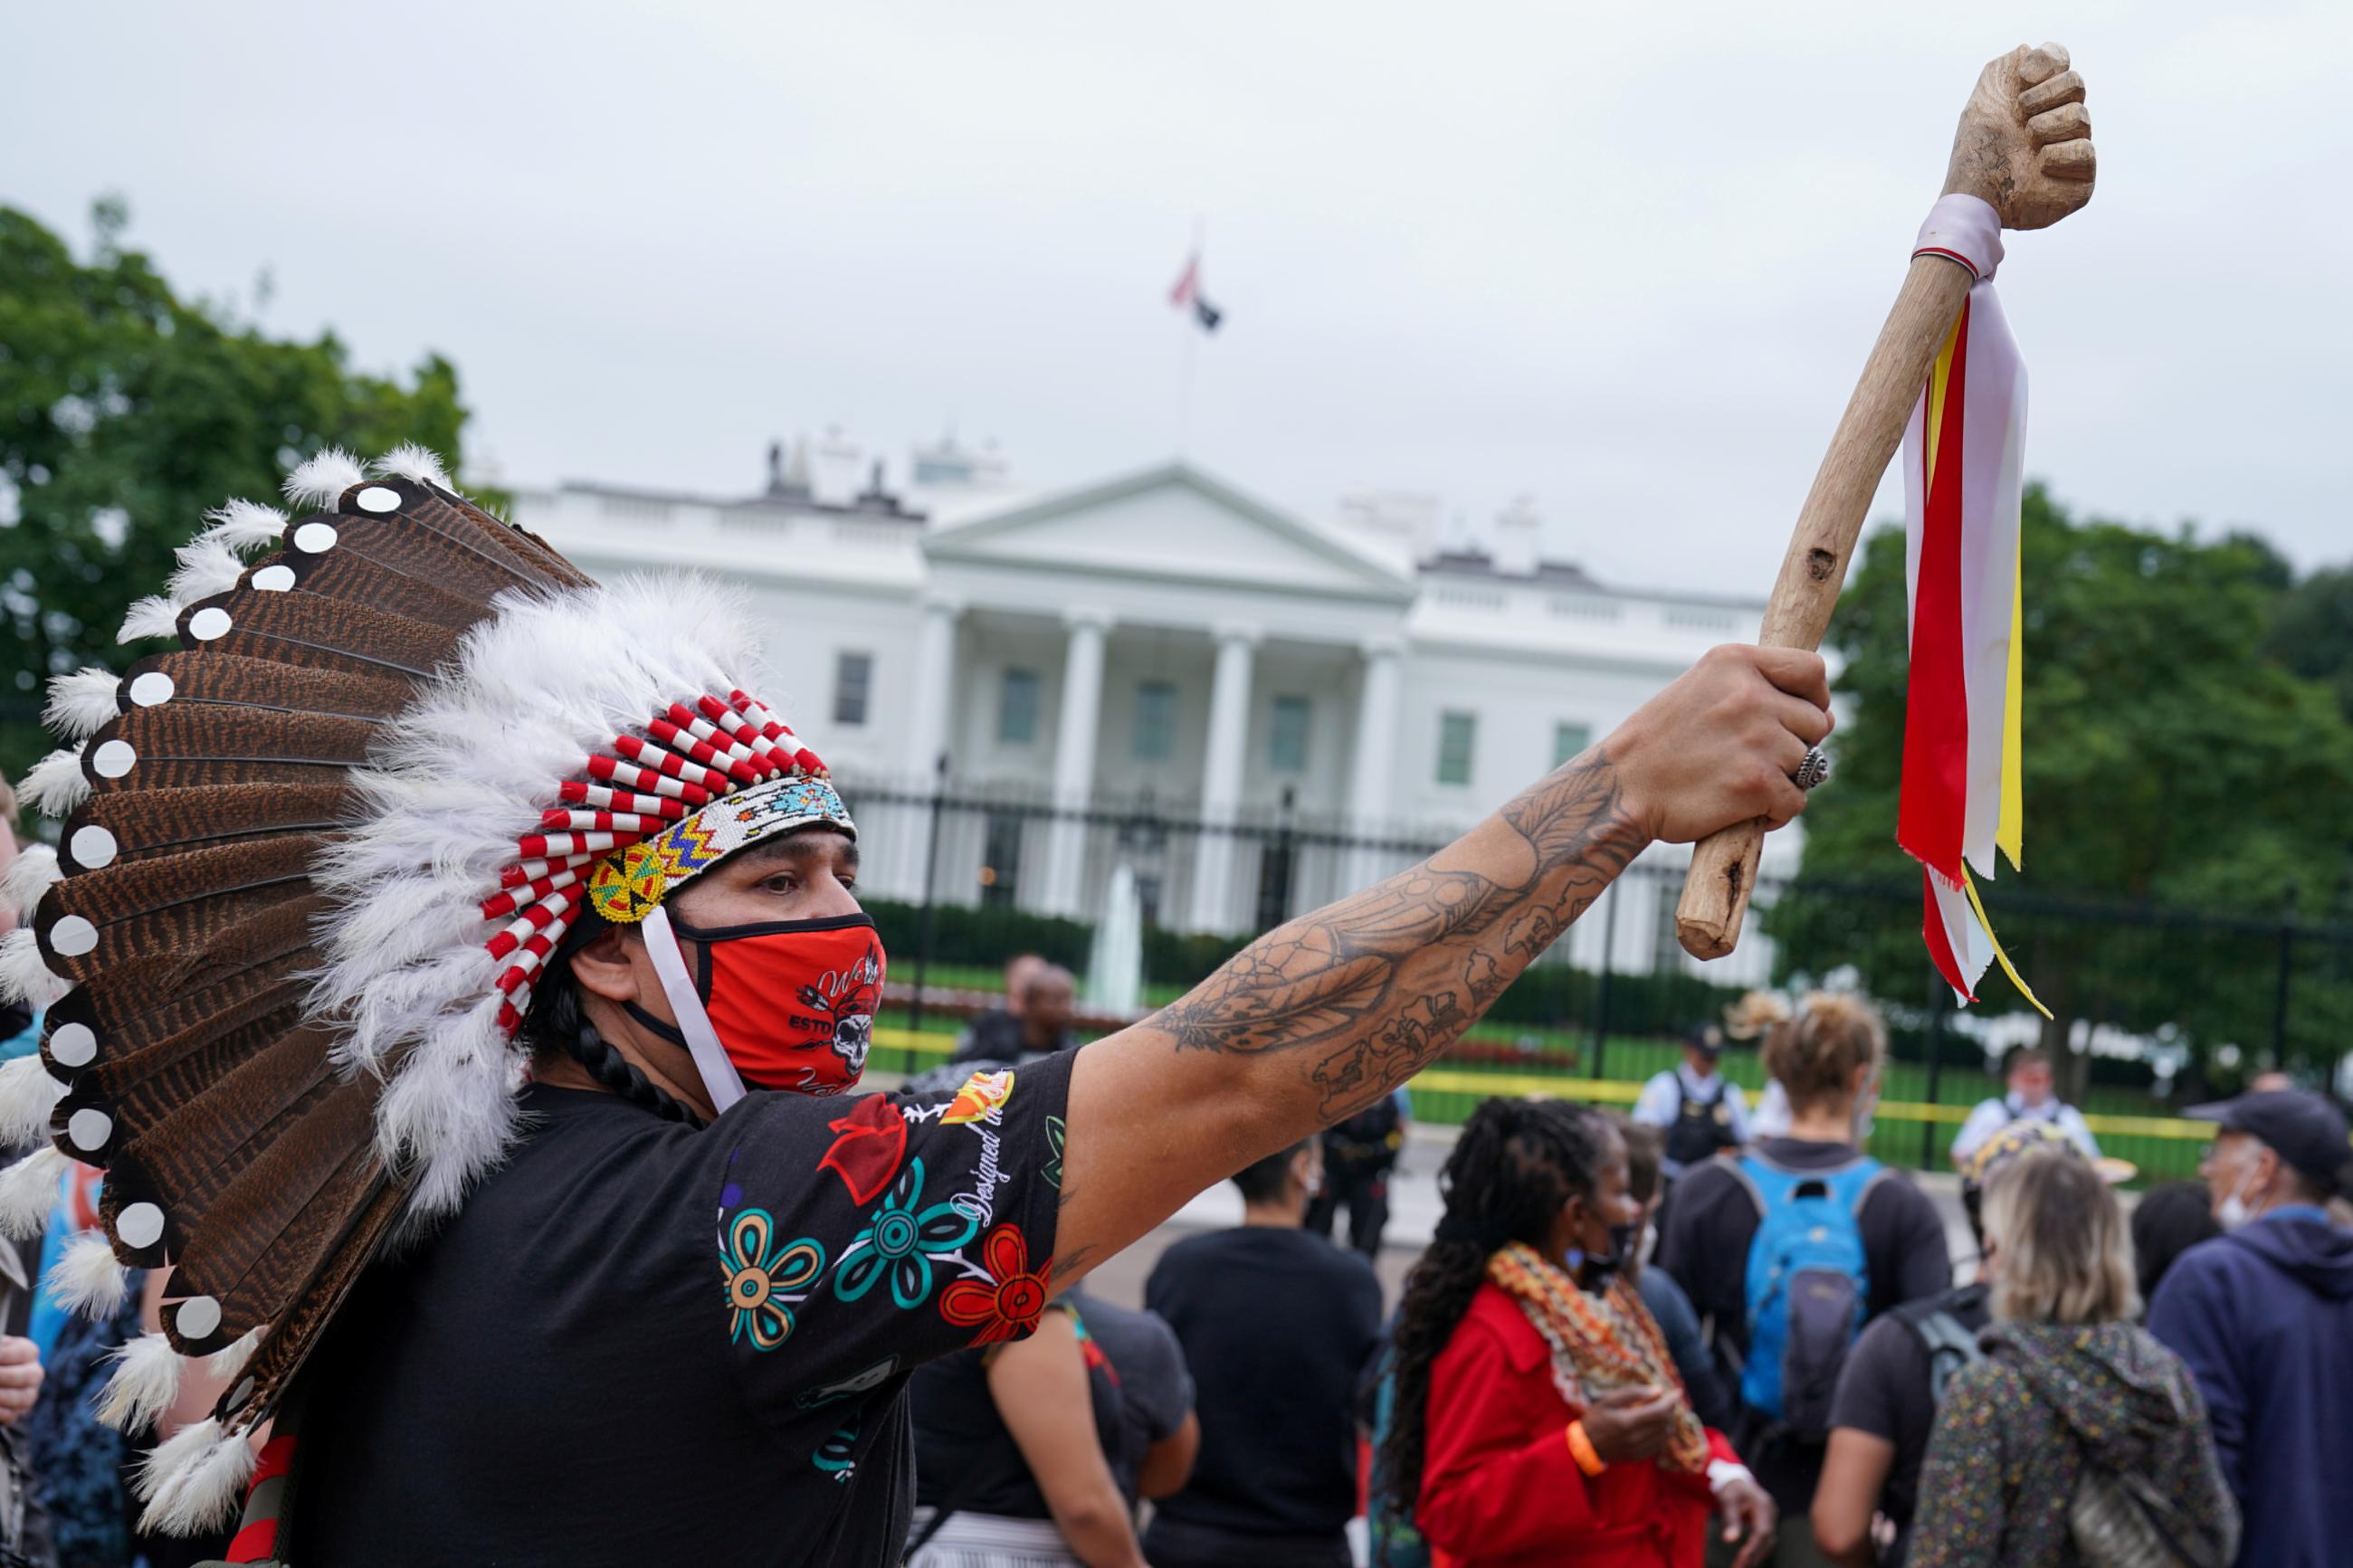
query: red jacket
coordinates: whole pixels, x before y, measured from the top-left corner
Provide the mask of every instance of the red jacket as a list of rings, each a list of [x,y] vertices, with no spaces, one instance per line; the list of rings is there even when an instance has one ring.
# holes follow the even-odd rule
[[[1516,1301],[1491,1282],[1482,1284],[1454,1334],[1432,1364],[1425,1418],[1423,1481],[1413,1516],[1441,1568],[1530,1568],[1571,1563],[1579,1568],[1696,1568],[1703,1563],[1713,1500],[1704,1477],[1665,1471],[1654,1461],[1621,1462],[1589,1479],[1577,1467],[1567,1444],[1566,1428],[1580,1413],[1565,1401],[1552,1380],[1548,1348]],[[1736,1461],[1729,1444],[1711,1428],[1711,1458]]]

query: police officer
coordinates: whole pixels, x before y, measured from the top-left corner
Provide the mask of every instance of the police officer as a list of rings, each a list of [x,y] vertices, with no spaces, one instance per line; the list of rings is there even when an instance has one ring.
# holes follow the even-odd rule
[[[1694,1029],[1685,1037],[1683,1064],[1647,1081],[1632,1110],[1631,1120],[1661,1128],[1667,1136],[1662,1168],[1671,1177],[1725,1149],[1740,1146],[1750,1141],[1746,1108],[1742,1089],[1725,1079],[1718,1069],[1725,1041],[1723,1027],[1711,1023]]]

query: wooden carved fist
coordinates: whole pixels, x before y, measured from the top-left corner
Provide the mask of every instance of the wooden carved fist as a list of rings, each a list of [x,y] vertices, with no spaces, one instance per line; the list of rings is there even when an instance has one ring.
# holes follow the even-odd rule
[[[1945,192],[1978,195],[1995,208],[2008,229],[2036,229],[2054,224],[2087,203],[2094,187],[2095,162],[2083,81],[2062,46],[2049,42],[2037,48],[2021,47],[1989,63],[1982,71],[1957,126]]]

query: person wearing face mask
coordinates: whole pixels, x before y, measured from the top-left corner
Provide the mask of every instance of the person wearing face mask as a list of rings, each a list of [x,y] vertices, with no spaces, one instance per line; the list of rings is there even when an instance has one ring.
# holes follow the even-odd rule
[[[1862,1152],[1885,1048],[1883,1026],[1865,1003],[1847,995],[1816,994],[1772,1029],[1763,1050],[1765,1070],[1786,1088],[1793,1117],[1788,1135],[1761,1141],[1751,1153],[1706,1161],[1679,1184],[1654,1261],[1683,1287],[1711,1333],[1719,1365],[1742,1402],[1736,1439],[1781,1511],[1783,1525],[1774,1561],[1785,1566],[1822,1563],[1808,1518],[1830,1432],[1831,1402],[1847,1352],[1865,1324],[1895,1306],[1948,1289],[1952,1268],[1944,1225],[1931,1201],[1902,1173],[1879,1165]]]
[[[1497,1099],[1483,1101],[1465,1124],[1440,1177],[1446,1212],[1408,1283],[1393,1336],[1394,1405],[1377,1467],[1386,1497],[1405,1505],[1440,1568],[1684,1568],[1701,1562],[1715,1513],[1741,1568],[1763,1562],[1775,1529],[1773,1507],[1722,1433],[1705,1427],[1692,1409],[1662,1334],[1624,1269],[1636,1246],[1641,1208],[1630,1193],[1625,1144],[1604,1114],[1563,1101]]]
[[[2000,1129],[2018,1121],[2047,1121],[2058,1126],[2089,1159],[2100,1159],[2099,1148],[2081,1111],[2058,1098],[2052,1065],[2047,1054],[2038,1048],[2023,1048],[2013,1053],[2008,1065],[2004,1096],[1987,1099],[1974,1107],[1952,1142],[1950,1156],[1956,1170],[1965,1170],[1981,1147]]]
[[[174,1403],[192,1358],[219,1370],[227,1390],[140,1472],[146,1520],[179,1535],[246,1519],[233,1555],[364,1568],[374,1564],[897,1563],[913,1508],[908,1383],[915,1368],[959,1351],[1029,1338],[1054,1296],[1222,1178],[1314,1135],[1426,1068],[1650,844],[1797,816],[1831,717],[1822,659],[1796,649],[1726,646],[1428,860],[1266,932],[1175,1003],[1109,1037],[928,1093],[860,1093],[886,960],[856,889],[861,836],[821,760],[765,700],[756,646],[728,597],[689,577],[596,582],[543,542],[470,503],[433,454],[409,447],[373,465],[322,451],[286,480],[297,514],[240,500],[214,512],[162,594],[130,607],[124,668],[59,675],[45,711],[60,746],[26,776],[26,799],[58,820],[56,847],[19,858],[6,887],[25,923],[0,940],[0,992],[47,1008],[39,1053],[0,1067],[0,1135],[44,1144],[0,1176],[0,1230],[37,1227],[69,1158],[106,1170],[100,1225],[60,1261],[93,1308],[127,1288],[130,1268],[166,1269],[156,1330],[126,1346],[108,1407],[141,1431]],[[791,665],[824,662],[821,628],[786,627]]]
[[[2316,1094],[2290,1089],[2253,1093],[2189,1112],[2220,1126],[2200,1166],[2224,1235],[2184,1250],[2160,1282],[2148,1313],[2148,1330],[2186,1361],[2208,1407],[2223,1477],[2240,1506],[2245,1531],[2238,1562],[2264,1568],[2304,1568],[2344,1562],[2353,1533],[2353,1234],[2330,1224],[2325,1205],[2353,1182],[2347,1119],[2334,1104]]]

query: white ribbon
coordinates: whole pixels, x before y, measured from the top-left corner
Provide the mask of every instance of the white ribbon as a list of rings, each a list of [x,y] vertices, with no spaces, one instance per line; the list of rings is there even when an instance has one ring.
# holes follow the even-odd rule
[[[686,967],[682,952],[664,910],[658,905],[640,924],[651,961],[714,1110],[722,1113],[746,1095],[744,1082],[722,1047]]]
[[[2004,254],[2000,237],[2001,226],[1999,213],[1980,197],[1955,193],[1939,197],[1916,235],[1914,256],[1926,250],[1945,255],[1967,265],[1979,283],[1991,280]]]

